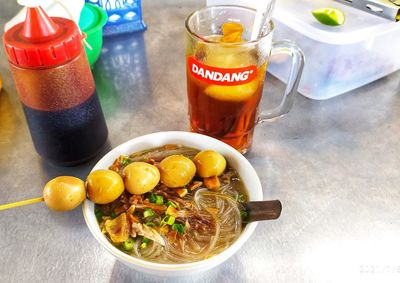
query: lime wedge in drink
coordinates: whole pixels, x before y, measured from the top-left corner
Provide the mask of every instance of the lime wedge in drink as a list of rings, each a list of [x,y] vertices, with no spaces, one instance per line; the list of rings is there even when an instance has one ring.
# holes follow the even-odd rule
[[[332,26],[336,26],[341,25],[345,22],[345,17],[344,13],[340,10],[335,8],[320,8],[312,11],[313,16],[321,23],[327,25]]]

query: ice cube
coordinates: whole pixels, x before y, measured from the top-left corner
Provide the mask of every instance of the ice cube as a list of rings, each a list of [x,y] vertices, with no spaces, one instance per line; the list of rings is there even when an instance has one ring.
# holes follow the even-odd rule
[[[247,67],[253,65],[257,65],[257,59],[255,49],[255,47],[250,46],[228,46],[221,44],[208,44],[203,50],[205,55],[203,61],[207,65],[222,68],[236,68]]]
[[[220,68],[236,68],[247,67],[253,65],[257,65],[257,47],[253,45],[247,45],[225,44],[223,43],[233,43],[242,42],[243,27],[241,24],[232,22],[227,22],[222,25],[223,35],[211,35],[204,38],[209,42],[198,42],[195,48],[194,55],[197,60],[207,65]]]

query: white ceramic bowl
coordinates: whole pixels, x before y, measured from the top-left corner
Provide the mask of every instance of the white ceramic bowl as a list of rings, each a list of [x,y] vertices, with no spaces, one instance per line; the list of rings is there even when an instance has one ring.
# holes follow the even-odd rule
[[[260,181],[254,169],[244,156],[230,146],[213,138],[195,133],[171,131],[172,132],[159,132],[135,138],[118,146],[103,157],[95,166],[92,170],[107,169],[119,155],[128,155],[132,153],[161,146],[167,144],[178,144],[199,149],[212,149],[219,152],[224,155],[228,162],[239,174],[247,189],[249,198],[252,202],[262,200],[262,189]],[[238,239],[228,248],[219,254],[207,259],[197,262],[182,264],[165,264],[155,263],[143,260],[127,255],[113,246],[102,233],[97,222],[94,211],[94,203],[86,199],[83,205],[83,214],[88,227],[93,235],[100,244],[117,259],[128,266],[136,270],[154,275],[167,276],[175,276],[192,275],[198,272],[207,270],[216,266],[222,263],[239,250],[242,245],[247,241],[257,226],[256,222],[247,224]]]

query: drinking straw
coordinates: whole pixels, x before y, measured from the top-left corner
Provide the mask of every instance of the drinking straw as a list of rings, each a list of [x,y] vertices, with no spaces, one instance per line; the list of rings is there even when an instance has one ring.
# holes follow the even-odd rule
[[[253,27],[251,36],[251,40],[254,40],[261,36],[263,32],[263,28],[265,24],[266,23],[270,21],[272,17],[272,12],[273,12],[276,0],[270,0],[266,1],[257,1],[258,3],[257,11]]]

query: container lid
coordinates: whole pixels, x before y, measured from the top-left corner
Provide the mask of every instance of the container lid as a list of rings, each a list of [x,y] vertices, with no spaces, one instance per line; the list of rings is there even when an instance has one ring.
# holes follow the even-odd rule
[[[107,13],[101,8],[97,6],[90,4],[86,3],[82,9],[79,21],[79,26],[83,32],[84,32],[88,35],[93,32],[99,29],[100,29],[106,24],[107,20]]]
[[[64,18],[54,17],[50,18],[40,6],[35,7],[27,7],[27,12],[25,21],[14,26],[7,31],[3,36],[3,43],[10,62],[18,66],[34,68],[55,66],[60,65],[71,60],[80,54],[83,48],[81,41],[83,37],[80,32],[78,26],[71,20]]]
[[[366,40],[370,40],[379,35],[391,32],[395,30],[400,30],[400,22],[393,22],[383,18],[362,11],[341,3],[329,0],[295,0],[281,0],[276,2],[276,7],[274,12],[273,19],[278,22],[303,35],[316,41],[331,44],[341,45],[352,44]],[[343,25],[334,27],[321,24],[313,17],[311,11],[318,8],[325,8],[330,7],[339,9],[343,11],[345,15],[345,22]]]

